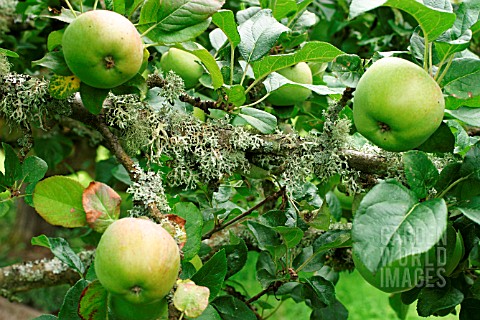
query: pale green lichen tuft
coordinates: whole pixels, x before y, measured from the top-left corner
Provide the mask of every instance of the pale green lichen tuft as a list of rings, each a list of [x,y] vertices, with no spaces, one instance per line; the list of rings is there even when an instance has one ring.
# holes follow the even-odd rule
[[[47,119],[53,118],[59,115],[67,115],[71,113],[70,101],[52,99],[48,91],[48,81],[14,73],[11,73],[1,78],[0,95],[0,114],[4,115],[8,122],[12,125],[22,126],[29,129],[31,125],[44,129],[44,125]]]
[[[171,210],[168,204],[166,197],[161,174],[151,171],[145,171],[138,165],[136,165],[134,174],[136,181],[132,183],[126,192],[132,194],[132,200],[135,202],[144,204],[145,208],[146,208],[155,203],[157,207],[161,212],[168,212]]]

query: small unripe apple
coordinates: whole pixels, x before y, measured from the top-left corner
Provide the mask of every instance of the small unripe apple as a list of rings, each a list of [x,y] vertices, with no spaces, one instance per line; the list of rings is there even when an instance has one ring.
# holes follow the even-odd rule
[[[140,304],[149,303],[161,299],[167,295],[176,282],[180,266],[180,256],[177,244],[170,234],[159,225],[149,220],[140,218],[124,218],[116,221],[109,226],[103,234],[97,247],[95,261],[95,269],[98,279],[104,288],[112,294],[120,296],[125,300],[134,304]]]
[[[375,62],[363,75],[358,83],[354,96],[353,109],[354,122],[358,132],[378,146],[388,151],[405,151],[418,147],[430,137],[440,125],[443,119],[445,104],[441,89],[432,77],[423,69],[417,65],[401,58],[389,57]]]
[[[144,55],[144,50],[141,38],[134,25],[125,17],[112,11],[102,10],[87,11],[80,15],[66,28],[62,40],[62,44],[65,60],[69,68],[81,81],[90,86],[97,88],[109,89],[121,85],[135,76],[140,69]]]
[[[199,80],[202,75],[204,71],[203,67],[201,66],[200,61],[196,56],[188,52],[175,48],[170,48],[167,52],[163,54],[160,61],[160,65],[162,69],[165,73],[172,70],[182,78],[184,82],[186,90],[192,88],[199,83]]]
[[[287,84],[270,93],[267,101],[276,106],[288,106],[305,101],[311,95],[311,90],[306,88]],[[309,84],[313,84],[313,79],[311,70],[306,62],[301,62],[296,65],[275,71],[288,79],[296,83]]]

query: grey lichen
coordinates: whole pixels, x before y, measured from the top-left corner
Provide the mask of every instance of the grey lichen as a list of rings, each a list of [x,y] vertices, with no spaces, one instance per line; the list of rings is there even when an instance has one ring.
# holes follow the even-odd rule
[[[154,203],[161,212],[168,212],[171,210],[168,204],[166,197],[161,174],[151,171],[145,171],[137,164],[134,173],[136,180],[127,190],[127,193],[132,194],[132,198],[134,202],[140,203],[144,204],[145,208],[146,208]]]
[[[64,101],[53,99],[48,92],[48,81],[14,73],[10,73],[0,78],[0,112],[7,120],[11,124],[28,128],[32,125],[43,129],[47,119],[51,119],[59,115],[68,115],[71,111],[68,101]]]

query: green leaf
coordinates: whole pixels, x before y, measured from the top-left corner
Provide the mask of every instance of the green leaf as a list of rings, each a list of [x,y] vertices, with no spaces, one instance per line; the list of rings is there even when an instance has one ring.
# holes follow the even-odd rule
[[[32,61],[32,66],[42,66],[47,68],[57,75],[66,76],[72,75],[72,73],[68,67],[65,61],[62,51],[55,51],[46,53],[44,57],[39,60]]]
[[[472,298],[467,298],[462,301],[460,310],[459,319],[462,320],[474,320],[478,319],[478,315],[480,312],[480,299]]]
[[[455,110],[445,110],[446,113],[470,126],[479,127],[480,127],[480,108],[461,107]]]
[[[226,257],[225,250],[220,250],[213,256],[196,272],[190,280],[194,281],[196,285],[208,287],[210,291],[209,301],[211,301],[217,296],[221,289],[227,272],[227,261]]]
[[[2,142],[2,146],[4,151],[4,157],[5,155],[4,164],[5,173],[3,179],[5,186],[10,187],[18,180],[22,178],[22,168],[18,157],[14,149],[8,144]]]
[[[230,87],[225,88],[225,92],[228,98],[228,102],[237,107],[242,106],[245,102],[246,100],[245,89],[243,86],[239,85],[235,85]]]
[[[256,320],[257,318],[253,312],[245,303],[238,299],[232,296],[220,296],[213,301],[212,304],[219,314],[221,319],[230,320]]]
[[[66,264],[66,265],[75,270],[82,275],[85,271],[85,267],[83,263],[77,255],[71,248],[67,241],[62,238],[53,238],[42,235],[31,238],[31,245],[37,245],[42,246],[50,249],[53,254],[60,260]]]
[[[457,209],[461,212],[467,217],[471,220],[480,225],[480,196],[478,196],[474,197],[465,203],[462,203]]]
[[[261,0],[260,3],[262,8],[266,9],[267,8],[271,9],[273,13],[273,16],[279,21],[284,18],[287,17],[291,16],[297,12],[297,4],[295,0],[272,0],[274,1],[266,0]]]
[[[24,161],[22,165],[22,176],[25,182],[31,183],[36,182],[42,179],[45,175],[48,169],[47,163],[42,159],[36,156],[28,156]]]
[[[138,29],[155,42],[174,43],[184,42],[194,38],[205,31],[208,27],[210,23],[210,17],[222,7],[224,1],[208,0],[177,0],[169,1],[147,0],[143,5],[140,14],[140,19]]]
[[[480,143],[477,143],[469,150],[465,156],[463,163],[460,169],[460,172],[461,176],[465,176],[470,175],[474,178],[480,180]]]
[[[273,228],[253,221],[248,221],[247,224],[248,227],[253,234],[255,238],[258,242],[258,245],[261,250],[267,250],[276,258],[283,255],[286,249],[282,243],[278,234]]]
[[[59,320],[82,320],[78,314],[78,309],[82,292],[88,286],[89,282],[83,279],[79,279],[75,285],[68,290],[64,298],[64,300],[59,312],[58,317]]]
[[[256,277],[264,289],[268,288],[272,283],[278,280],[276,267],[275,263],[272,258],[272,255],[266,251],[262,251],[259,255],[257,260],[256,267]]]
[[[191,53],[200,59],[210,75],[211,76],[214,89],[220,88],[224,83],[223,77],[220,69],[216,61],[209,51],[204,48],[196,43],[192,42],[187,42],[174,46],[180,49],[187,51]]]
[[[277,120],[275,116],[265,111],[253,108],[247,107],[242,108],[238,116],[242,118],[259,131],[264,134],[269,134],[274,132],[277,126]]]
[[[327,306],[335,302],[335,289],[333,284],[329,281],[320,276],[314,276],[304,280],[306,285],[313,291],[314,295],[313,298],[308,292],[306,295],[309,299],[313,300],[318,299],[319,301]],[[315,302],[312,301],[312,306],[316,306]]]
[[[98,115],[101,111],[103,107],[103,102],[107,97],[110,90],[108,89],[102,89],[96,88],[89,86],[82,82],[80,86],[80,91],[81,99],[85,108],[93,114]]]
[[[307,88],[320,95],[340,94],[344,92],[345,87],[335,88],[331,88],[325,85],[316,85],[300,83],[294,82],[281,75],[277,73],[271,73],[263,82],[267,91],[267,92],[271,92],[283,86],[297,86]]]
[[[389,296],[389,303],[391,307],[395,312],[399,320],[405,320],[407,316],[409,308],[409,305],[403,303],[401,298],[401,294],[399,293],[394,293]]]
[[[434,40],[453,25],[456,16],[452,13],[444,10],[440,10],[427,6],[422,3],[415,0],[374,0],[370,1],[356,0],[352,0],[350,7],[350,12],[349,14],[351,19],[365,12],[376,8],[380,6],[387,6],[403,10],[411,15],[415,18],[430,41]]]
[[[82,202],[83,187],[78,181],[62,176],[52,176],[40,182],[36,185],[33,197],[34,206],[37,212],[49,223],[53,225],[57,225],[69,228],[85,226],[87,224],[86,217]]]
[[[456,97],[465,99],[474,96],[480,96],[480,88],[477,84],[480,80],[480,60],[476,58],[459,58],[453,60],[445,76],[442,80],[440,84],[448,94],[454,95]]]
[[[125,9],[126,3],[125,5],[125,0],[108,0],[107,2],[106,0],[107,6],[107,8],[112,11],[114,11],[122,15],[126,14],[125,13]]]
[[[183,260],[188,261],[195,257],[200,249],[201,245],[202,232],[203,224],[203,218],[202,214],[198,208],[192,203],[188,202],[178,202],[173,208],[172,213],[177,215],[182,218],[186,220],[185,228],[187,236],[187,241],[184,246],[182,250],[184,254]]]
[[[250,63],[259,60],[263,57],[268,54],[270,50],[274,45],[282,33],[289,31],[289,29],[277,21],[272,15],[271,9],[259,10],[254,16],[253,16],[240,25],[238,29],[241,39],[241,41],[238,46],[241,55],[247,63]]]
[[[12,206],[13,201],[6,201],[2,199],[0,199],[0,218],[1,218],[7,214],[10,210],[11,204]]]
[[[447,309],[449,310],[458,305],[462,302],[464,298],[464,294],[453,286],[448,281],[447,285],[441,288],[435,287],[426,287],[421,290],[418,300],[417,307],[418,315],[422,317],[427,317],[435,314],[440,311]]]
[[[198,320],[222,320],[220,316],[214,307],[210,304],[209,304],[205,311],[198,317],[194,319]]]
[[[226,278],[228,278],[240,271],[244,267],[247,260],[248,249],[243,239],[238,237],[234,233],[230,233],[230,244],[222,246],[222,249],[224,249],[226,254],[228,270],[227,271]]]
[[[320,62],[331,62],[338,56],[345,53],[328,43],[316,41],[311,41],[306,43],[299,49],[294,52],[289,54],[273,55],[267,56],[263,59],[252,64],[253,71],[256,79],[260,79],[275,71],[303,62],[311,61]]]
[[[82,293],[78,309],[78,313],[83,320],[103,320],[108,319],[108,293],[106,289],[102,286],[98,280],[89,283]]]
[[[62,39],[64,31],[63,29],[61,30],[52,31],[48,36],[47,41],[47,47],[48,51],[52,51],[56,48],[62,45]]]
[[[415,195],[408,189],[394,181],[388,181],[376,185],[363,198],[355,214],[352,231],[353,249],[369,271],[375,274],[381,267],[409,256],[426,252],[439,241],[446,228],[448,211],[444,199],[434,199],[419,203]]]
[[[60,134],[53,135],[48,137],[40,137],[34,139],[34,148],[36,155],[45,161],[50,169],[53,169],[72,153],[73,149],[73,142],[68,138]]]
[[[216,26],[220,28],[227,37],[231,44],[235,47],[239,44],[241,40],[237,28],[237,26],[233,12],[230,10],[220,10],[212,16],[212,21]]]
[[[336,300],[335,302],[326,307],[322,308],[313,309],[310,319],[319,319],[340,320],[347,320],[348,318],[349,313],[347,309],[345,307],[340,301]]]
[[[20,56],[17,53],[7,49],[1,48],[0,49],[0,54],[3,55],[14,58],[18,58]]]
[[[455,138],[455,144],[454,153],[464,156],[473,145],[479,141],[479,137],[472,137],[468,135],[468,134],[461,124],[454,120],[447,120],[446,122]]]
[[[279,226],[274,228],[273,229],[279,233],[282,238],[284,243],[288,249],[292,248],[296,246],[300,243],[303,238],[304,233],[301,229],[296,227],[292,227]]]
[[[445,101],[446,109],[449,110],[453,110],[457,109],[462,106],[471,107],[479,107],[480,105],[480,96],[473,97],[469,97],[464,99],[461,99],[457,97],[451,96],[447,96],[446,98],[445,96]]]
[[[418,150],[423,151],[429,153],[452,153],[454,149],[455,143],[455,137],[449,127],[445,122],[442,122],[437,130],[423,143],[417,147]]]
[[[404,169],[407,181],[411,189],[417,196],[420,199],[426,198],[430,189],[434,187],[438,180],[439,176],[438,171],[426,154],[420,151],[411,150],[403,154]]]

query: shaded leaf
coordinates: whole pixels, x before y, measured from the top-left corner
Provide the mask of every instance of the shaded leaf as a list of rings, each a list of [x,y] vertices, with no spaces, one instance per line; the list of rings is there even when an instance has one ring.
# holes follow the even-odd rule
[[[210,294],[209,301],[212,301],[218,294],[223,284],[227,271],[227,262],[226,257],[225,250],[220,250],[205,263],[200,270],[199,270],[192,276],[191,280],[196,284],[200,286],[204,286],[209,288]]]
[[[216,309],[223,320],[256,320],[257,318],[253,312],[245,303],[238,299],[231,296],[220,296],[212,302],[213,307]]]
[[[108,89],[102,89],[96,88],[89,86],[84,83],[81,83],[80,88],[80,93],[81,99],[85,108],[91,113],[96,115],[100,113],[103,107],[103,103],[107,96],[110,90]]]
[[[203,218],[202,214],[198,208],[192,203],[188,202],[180,202],[175,205],[172,212],[182,218],[186,220],[185,231],[186,229],[187,240],[183,249],[184,256],[184,260],[188,261],[195,257],[200,249],[201,245],[202,232],[203,224]]]
[[[64,300],[59,312],[58,317],[59,320],[82,320],[78,314],[78,307],[80,302],[80,298],[82,293],[84,289],[88,286],[89,282],[81,278],[75,285],[68,290],[64,298]]]
[[[28,182],[30,183],[38,181],[42,179],[45,175],[48,169],[47,163],[42,159],[38,157],[34,156],[28,156],[22,164],[22,175],[24,182]]]
[[[403,154],[404,169],[407,181],[412,191],[416,194],[419,199],[424,199],[427,195],[429,190],[437,183],[439,176],[438,170],[427,156],[426,154],[420,151],[411,150]]]

